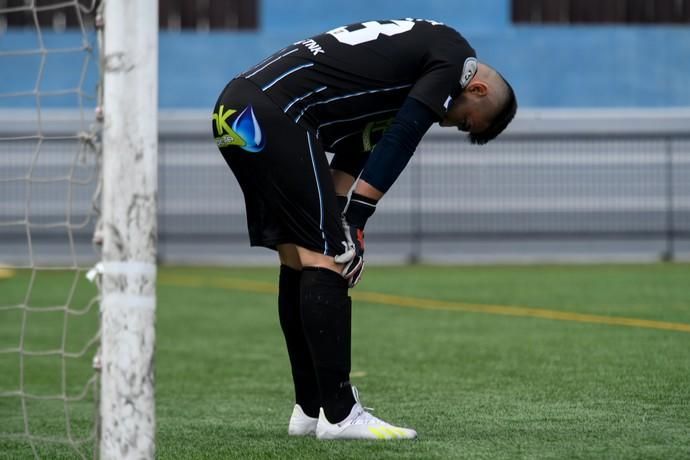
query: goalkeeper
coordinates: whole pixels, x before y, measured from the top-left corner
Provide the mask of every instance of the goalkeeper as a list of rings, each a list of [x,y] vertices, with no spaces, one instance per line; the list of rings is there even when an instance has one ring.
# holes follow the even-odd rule
[[[415,430],[393,426],[371,415],[360,404],[356,390],[350,384],[351,301],[347,291],[361,279],[364,260],[364,229],[377,204],[403,170],[426,131],[435,123],[468,132],[471,143],[483,144],[497,137],[511,121],[518,105],[511,86],[493,68],[477,61],[474,50],[458,32],[439,22],[409,19],[372,21],[338,28],[290,45],[234,78],[222,91],[213,113],[213,132],[220,151],[241,186],[244,196],[251,245],[277,249],[280,263],[278,311],[291,365],[296,401],[288,426],[289,435],[315,435],[321,439],[387,439],[416,437]],[[330,166],[324,151],[335,153]]]

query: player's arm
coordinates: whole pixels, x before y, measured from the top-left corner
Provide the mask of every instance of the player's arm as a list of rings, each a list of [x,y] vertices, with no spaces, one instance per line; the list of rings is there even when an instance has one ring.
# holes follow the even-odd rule
[[[350,190],[356,179],[356,176],[350,174],[340,170],[336,169],[331,169],[331,173],[334,186],[335,190],[337,196],[344,196],[348,195]]]
[[[369,217],[374,213],[376,205],[397,179],[408,163],[424,135],[433,123],[439,120],[438,115],[425,104],[412,97],[408,97],[396,115],[392,123],[376,146],[365,164],[360,177],[356,184],[345,213],[345,217],[350,226],[362,231]]]
[[[364,248],[363,230],[369,217],[374,213],[377,203],[389,189],[405,168],[422,138],[432,124],[440,119],[428,106],[408,96],[391,124],[375,147],[365,164],[343,215],[343,223],[351,245],[351,250],[336,258],[336,262],[346,263],[342,274],[350,280],[350,285],[354,286],[360,278]]]
[[[369,157],[369,151],[364,152],[346,152],[335,153],[330,164],[332,178],[341,214],[345,211],[348,199],[348,195],[356,179],[360,174]]]
[[[372,199],[380,199],[390,188],[405,168],[423,137],[433,123],[439,121],[439,116],[425,104],[409,96],[404,103],[391,124],[375,147],[364,167],[354,192]]]

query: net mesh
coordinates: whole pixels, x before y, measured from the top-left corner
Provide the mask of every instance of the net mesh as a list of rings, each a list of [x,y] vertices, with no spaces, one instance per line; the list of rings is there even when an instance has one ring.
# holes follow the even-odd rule
[[[97,6],[95,1],[0,0],[0,116],[0,263],[0,452],[8,458],[88,458],[96,455],[97,424],[95,415],[98,379],[92,364],[98,345],[98,288],[85,279],[86,272],[99,257],[92,243],[97,212],[100,166],[98,127],[93,115],[98,96],[97,38],[93,25]]]

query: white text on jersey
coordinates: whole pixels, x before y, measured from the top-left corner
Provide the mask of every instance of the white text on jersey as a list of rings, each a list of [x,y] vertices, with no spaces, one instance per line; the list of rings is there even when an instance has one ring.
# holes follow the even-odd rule
[[[321,53],[325,54],[325,52],[321,46],[315,41],[312,39],[307,39],[296,42],[295,45],[299,45],[301,44],[303,45],[315,56]]]

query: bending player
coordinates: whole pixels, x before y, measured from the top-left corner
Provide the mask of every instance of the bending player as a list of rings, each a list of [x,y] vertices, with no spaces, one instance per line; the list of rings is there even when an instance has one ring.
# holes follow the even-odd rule
[[[495,69],[477,61],[474,50],[458,32],[436,21],[406,19],[366,22],[338,28],[287,47],[233,79],[221,93],[213,114],[213,130],[217,145],[243,190],[251,245],[277,249],[280,263],[278,308],[280,321],[290,359],[296,402],[287,430],[292,435],[315,435],[321,439],[391,439],[416,437],[415,430],[396,427],[373,416],[361,406],[356,390],[350,384],[351,301],[347,290],[359,281],[363,268],[364,244],[363,231],[378,202],[405,167],[426,131],[434,122],[468,132],[471,143],[484,144],[502,132],[513,118],[518,106],[512,88]],[[329,166],[325,150],[335,154]]]

